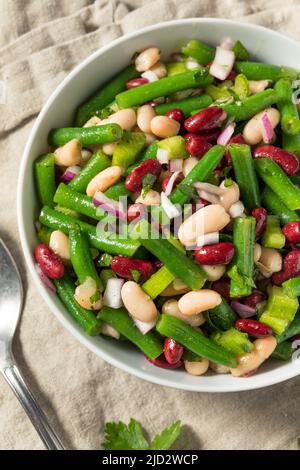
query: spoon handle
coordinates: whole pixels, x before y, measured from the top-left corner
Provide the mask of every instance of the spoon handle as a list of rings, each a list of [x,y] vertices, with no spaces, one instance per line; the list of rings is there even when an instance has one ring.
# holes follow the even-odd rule
[[[23,407],[45,446],[48,450],[64,450],[63,446],[56,434],[49,424],[47,419],[31,392],[21,374],[21,373],[16,364],[12,364],[1,370],[5,378]]]

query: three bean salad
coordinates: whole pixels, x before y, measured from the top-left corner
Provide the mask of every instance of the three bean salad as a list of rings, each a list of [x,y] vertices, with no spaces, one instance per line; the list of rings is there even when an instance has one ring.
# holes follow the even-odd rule
[[[279,360],[291,360],[300,336],[300,316],[298,312],[300,291],[300,125],[295,84],[300,73],[290,68],[251,61],[250,54],[240,41],[227,38],[216,48],[192,39],[164,63],[160,57],[160,50],[153,46],[135,54],[129,66],[108,82],[77,110],[73,127],[51,129],[48,138],[50,152],[39,157],[34,164],[36,186],[41,208],[39,220],[35,222],[39,242],[35,250],[36,268],[42,282],[58,296],[73,319],[90,335],[100,335],[133,343],[153,366],[169,369],[184,368],[190,375],[199,376],[209,371],[240,377],[250,377],[269,356]]]

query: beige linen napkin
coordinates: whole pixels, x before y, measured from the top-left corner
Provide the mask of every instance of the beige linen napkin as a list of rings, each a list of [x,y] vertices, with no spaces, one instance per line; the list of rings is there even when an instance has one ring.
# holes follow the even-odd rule
[[[128,420],[131,416],[141,421],[149,433],[153,434],[174,420],[179,419],[186,425],[179,445],[191,449],[296,449],[296,435],[300,432],[300,410],[299,403],[300,377],[282,384],[258,391],[229,394],[201,394],[173,390],[144,382],[105,363],[82,346],[62,327],[41,299],[24,265],[17,232],[15,203],[18,168],[23,148],[34,119],[48,96],[67,73],[78,63],[96,49],[121,35],[160,21],[188,17],[228,17],[267,26],[284,32],[300,41],[300,0],[255,0],[251,2],[240,0],[111,0],[0,0],[0,147],[1,177],[0,234],[8,244],[18,261],[25,286],[26,300],[24,313],[15,343],[17,359],[37,398],[68,448],[77,449],[99,449],[104,423],[109,420]],[[0,449],[39,449],[43,447],[17,401],[2,378],[0,378]]]

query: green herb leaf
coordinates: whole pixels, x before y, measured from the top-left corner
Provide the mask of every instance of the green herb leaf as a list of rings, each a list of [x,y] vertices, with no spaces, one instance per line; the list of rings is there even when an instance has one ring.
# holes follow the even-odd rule
[[[180,435],[182,428],[181,421],[178,420],[165,429],[159,434],[155,436],[151,444],[151,449],[154,450],[167,450],[171,448],[171,447],[178,438]]]
[[[224,182],[224,186],[227,187],[228,187],[232,186],[233,182],[231,178],[226,178]]]
[[[105,450],[145,450],[149,449],[149,445],[145,439],[141,425],[135,419],[131,419],[128,426],[124,423],[120,421],[116,423],[110,422],[111,423],[106,423],[104,431],[105,431],[105,441],[101,444]]]
[[[144,177],[142,181],[143,186],[142,195],[144,198],[146,195],[153,186],[157,179],[157,176],[151,173],[147,173]]]
[[[130,269],[131,276],[132,274],[133,282],[134,280],[137,284],[139,282],[141,275],[141,274],[138,270],[134,269],[132,269],[131,271]]]

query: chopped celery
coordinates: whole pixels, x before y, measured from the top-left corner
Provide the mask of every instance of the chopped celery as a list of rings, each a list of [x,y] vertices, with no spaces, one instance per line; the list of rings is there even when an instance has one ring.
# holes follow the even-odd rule
[[[167,75],[170,76],[171,76],[183,73],[187,71],[188,70],[184,62],[173,62],[175,63],[170,63],[166,64],[167,71]]]
[[[285,244],[285,237],[281,230],[278,217],[270,214],[267,218],[267,226],[262,238],[262,246],[269,248],[282,249]]]
[[[233,87],[233,91],[238,98],[239,100],[243,101],[249,94],[249,83],[247,77],[243,74],[238,74],[235,79],[234,85]]]
[[[277,343],[279,344],[284,341],[296,335],[300,334],[300,313],[296,313],[294,320],[291,322],[283,333],[277,336]]]
[[[273,286],[270,293],[267,304],[266,309],[260,317],[260,321],[268,325],[272,328],[275,333],[279,335],[283,333],[287,326],[292,322],[299,307],[299,303],[296,297],[290,297],[284,288],[276,286]]]
[[[241,355],[249,352],[253,349],[253,345],[249,339],[247,333],[244,333],[234,328],[230,328],[230,329],[224,332],[215,332],[211,337],[216,343],[222,346],[227,350],[236,356],[240,356]]]
[[[282,286],[286,291],[289,296],[294,297],[299,297],[300,295],[300,276],[296,276],[296,277],[290,279],[284,282],[283,282]]]
[[[118,143],[116,145],[113,155],[112,161],[112,165],[116,165],[121,166],[125,168],[134,163],[138,155],[144,147],[146,139],[144,134],[140,132],[128,132],[123,135],[122,140]]]
[[[186,149],[185,144],[185,139],[181,136],[177,135],[172,137],[166,138],[158,142],[157,145],[158,147],[167,151],[168,153],[168,159],[170,160],[176,158],[187,158],[189,155]]]
[[[165,290],[168,286],[176,277],[163,265],[159,270],[152,275],[142,286],[143,290],[154,300],[159,294]]]
[[[228,102],[229,100],[233,100],[233,97],[230,91],[225,87],[221,87],[211,84],[206,87],[205,91],[214,101],[219,102]]]

